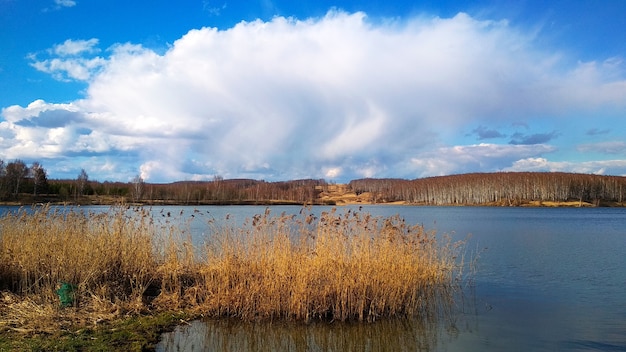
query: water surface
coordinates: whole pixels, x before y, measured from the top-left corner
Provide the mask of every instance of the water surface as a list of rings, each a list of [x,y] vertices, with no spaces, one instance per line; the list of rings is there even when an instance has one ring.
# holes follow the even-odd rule
[[[459,239],[468,238],[467,255],[478,255],[478,266],[471,285],[464,289],[464,300],[458,303],[457,315],[451,320],[443,319],[436,324],[425,324],[415,321],[397,321],[368,324],[249,324],[215,320],[179,327],[175,333],[164,335],[159,351],[281,351],[339,351],[348,350],[371,351],[550,351],[626,351],[626,208],[529,208],[365,206],[361,210],[380,216],[401,215],[410,223],[418,223],[441,234],[452,234]],[[228,214],[237,219],[264,212],[265,207],[201,207],[220,218]],[[300,207],[271,207],[273,213],[300,211]],[[312,211],[316,214],[331,208],[326,207],[314,207]]]
[[[626,351],[626,208],[541,208],[365,206],[361,211],[380,216],[402,215],[408,223],[419,224],[440,234],[452,234],[458,239],[468,239],[467,256],[478,256],[478,266],[470,286],[466,286],[453,317],[429,323],[414,321],[390,321],[365,324],[316,323],[308,325],[281,323],[243,323],[226,320],[212,320],[179,327],[175,333],[165,334],[158,351],[476,351]],[[162,223],[179,224],[197,246],[210,239],[212,228],[208,222],[239,224],[245,219],[265,212],[265,206],[207,206],[203,207],[155,207],[150,210]],[[298,214],[302,208],[298,206],[273,206],[272,214]],[[310,210],[317,215],[331,207],[314,207]],[[94,211],[107,211],[108,207],[82,207]],[[358,207],[339,207],[338,211],[358,210]]]

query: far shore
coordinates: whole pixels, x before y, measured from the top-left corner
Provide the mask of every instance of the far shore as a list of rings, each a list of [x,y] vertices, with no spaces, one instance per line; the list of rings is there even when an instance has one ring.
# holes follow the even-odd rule
[[[110,197],[94,195],[83,196],[66,200],[60,200],[54,197],[45,197],[33,198],[32,195],[9,201],[0,201],[0,206],[39,206],[44,205],[67,206],[112,206],[116,205],[151,206],[233,206],[237,205],[246,206],[252,205],[257,206],[269,206],[290,205],[301,206],[316,205],[339,206],[369,205],[392,206],[431,206],[435,204],[423,203],[415,203],[404,201],[391,201],[384,199],[378,199],[369,192],[358,194],[349,191],[341,185],[332,185],[329,192],[321,192],[317,199],[310,202],[304,202],[285,200],[246,200],[192,201],[160,200],[129,200],[124,197]],[[445,204],[437,204],[437,206],[473,206],[496,207],[620,207],[626,207],[626,202],[621,202],[598,201],[593,203],[579,200],[559,201],[551,201],[508,199],[499,200],[501,201],[476,204],[455,203]]]
[[[81,183],[76,180],[50,180],[41,187],[37,187],[32,179],[28,178],[12,188],[5,182],[0,184],[0,205],[24,206],[49,204],[70,206],[83,205],[136,205],[159,206],[250,205],[272,206],[277,205],[292,205],[296,206],[321,205],[339,206],[352,205],[461,206],[518,207],[626,207],[626,177],[552,172],[491,172],[429,177],[411,180],[401,179],[371,178],[352,180],[347,183],[338,184],[320,179],[308,179],[268,182],[263,180],[245,179],[224,179],[217,177],[211,181],[180,181],[169,183],[145,183],[140,179],[133,182],[109,182],[89,181]]]

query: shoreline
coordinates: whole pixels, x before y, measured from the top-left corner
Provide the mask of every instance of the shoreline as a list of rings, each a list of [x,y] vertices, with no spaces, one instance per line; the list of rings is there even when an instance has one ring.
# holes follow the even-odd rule
[[[348,184],[335,184],[324,186],[315,186],[317,197],[306,201],[298,201],[282,199],[255,200],[243,199],[203,200],[186,201],[162,199],[148,199],[134,200],[124,196],[114,196],[88,195],[76,197],[72,199],[61,199],[52,195],[44,195],[36,197],[28,194],[21,194],[17,200],[5,201],[0,201],[0,206],[36,206],[40,205],[83,206],[129,205],[138,206],[224,206],[245,205],[266,206],[288,205],[307,206],[311,205],[334,206],[368,205],[439,206],[466,206],[489,207],[626,207],[626,202],[608,201],[599,199],[592,202],[579,199],[572,199],[565,201],[557,201],[526,199],[511,199],[505,198],[498,201],[479,203],[445,203],[435,204],[428,202],[415,203],[404,200],[389,200],[372,192],[362,192],[358,193],[350,189]]]
[[[406,206],[415,207],[430,206],[453,207],[523,207],[546,208],[554,208],[558,207],[571,208],[580,207],[584,208],[601,207],[626,207],[626,202],[614,202],[600,201],[596,204],[589,202],[583,202],[574,200],[560,202],[532,200],[503,200],[499,202],[479,203],[451,203],[443,204],[413,203],[405,201],[384,201],[376,202],[368,201],[347,197],[345,198],[326,199],[318,202],[303,202],[283,200],[256,201],[250,200],[216,201],[182,202],[178,201],[155,200],[147,201],[134,201],[128,202],[124,200],[114,201],[102,201],[92,200],[53,202],[31,202],[9,201],[0,201],[0,206],[31,207],[48,205],[57,206],[114,206],[119,205],[142,206],[281,206],[285,205],[302,206],[352,206],[356,205],[397,206]]]

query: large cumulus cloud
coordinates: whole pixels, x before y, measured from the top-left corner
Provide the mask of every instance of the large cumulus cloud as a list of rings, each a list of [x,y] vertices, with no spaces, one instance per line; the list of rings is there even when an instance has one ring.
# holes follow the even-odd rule
[[[414,177],[465,171],[492,171],[519,166],[519,160],[537,160],[556,150],[545,137],[535,145],[449,145],[445,141],[479,126],[486,130],[495,123],[512,122],[539,114],[565,118],[569,112],[605,107],[623,109],[626,98],[626,83],[620,73],[621,62],[615,59],[564,66],[561,54],[536,48],[533,36],[511,27],[506,21],[480,21],[462,13],[450,19],[416,17],[399,21],[370,22],[365,14],[332,11],[322,18],[303,20],[277,17],[270,21],[243,22],[225,31],[209,27],[190,31],[162,54],[132,43],[114,45],[106,51],[108,57],[74,57],[79,54],[103,54],[94,48],[98,40],[67,42],[55,48],[89,48],[71,51],[72,61],[55,69],[52,59],[32,66],[53,74],[64,73],[63,79],[85,80],[88,84],[85,97],[70,104],[57,104],[38,101],[24,108],[17,105],[3,109],[0,125],[0,144],[6,147],[3,158],[47,156],[50,160],[66,160],[70,153],[84,156],[106,178],[139,173],[150,181],[210,178],[214,175],[265,179],[387,177]]]

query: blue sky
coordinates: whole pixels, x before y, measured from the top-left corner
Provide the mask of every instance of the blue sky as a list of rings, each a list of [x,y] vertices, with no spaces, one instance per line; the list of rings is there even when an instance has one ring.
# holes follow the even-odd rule
[[[82,168],[95,180],[128,181],[138,174],[149,182],[211,179],[215,176],[275,180],[318,178],[339,182],[365,177],[413,178],[471,172],[516,171],[562,171],[626,176],[626,40],[626,2],[621,0],[591,1],[370,1],[225,1],[0,0],[0,159],[9,162],[17,159],[44,164],[50,178],[76,178]]]

